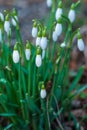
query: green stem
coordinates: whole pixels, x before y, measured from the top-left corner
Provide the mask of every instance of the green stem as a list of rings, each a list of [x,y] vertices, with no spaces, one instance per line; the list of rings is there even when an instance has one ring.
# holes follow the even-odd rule
[[[34,65],[34,70],[33,83],[33,96],[35,99],[36,91],[36,87],[37,89],[36,82],[36,65]]]
[[[28,93],[30,97],[31,91],[31,64],[29,60],[28,63]]]

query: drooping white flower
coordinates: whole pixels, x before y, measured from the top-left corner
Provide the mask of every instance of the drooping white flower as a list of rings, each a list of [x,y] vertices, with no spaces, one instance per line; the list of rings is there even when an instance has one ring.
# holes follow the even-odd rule
[[[56,42],[58,37],[56,31],[54,29],[52,36],[53,41]]]
[[[37,37],[36,40],[36,46],[40,46],[41,38],[42,37]]]
[[[25,52],[26,60],[30,60],[31,52],[31,50],[29,49],[25,49]]]
[[[57,36],[60,36],[62,32],[62,24],[61,23],[57,23],[55,29],[55,33],[56,31]]]
[[[4,16],[0,11],[0,17],[3,22],[4,20]]]
[[[64,41],[63,43],[61,43],[60,47],[62,48],[66,47],[66,45]]]
[[[45,50],[42,50],[42,59],[44,59],[45,55]]]
[[[83,39],[78,39],[77,46],[80,51],[84,51],[85,47]]]
[[[50,7],[52,6],[52,0],[47,0],[47,6]]]
[[[38,30],[37,27],[33,27],[32,30],[32,37],[35,37],[33,38],[37,37]]]
[[[15,14],[14,18],[12,18],[12,25],[15,26],[17,25],[18,18]]]
[[[20,58],[18,50],[14,50],[13,52],[13,56],[11,57],[13,57],[13,61],[14,63],[18,63]]]
[[[0,28],[0,42],[2,42],[2,30]]]
[[[10,24],[10,22],[9,21],[5,21],[4,26],[5,32],[6,30],[7,35],[9,35],[11,31]]]
[[[57,21],[59,18],[60,18],[63,13],[62,6],[62,2],[59,2],[58,7],[56,11],[55,17]]]
[[[73,23],[75,21],[76,13],[75,15],[75,10],[73,9],[72,8],[69,12],[68,17],[71,23]]]
[[[36,57],[35,62],[37,67],[40,67],[42,64],[42,58],[40,54],[37,54]]]
[[[40,92],[40,97],[43,99],[45,99],[47,95],[46,89],[44,88],[42,88]]]
[[[47,48],[47,41],[48,43],[47,37],[43,36],[42,36],[40,44],[41,49],[44,50]]]

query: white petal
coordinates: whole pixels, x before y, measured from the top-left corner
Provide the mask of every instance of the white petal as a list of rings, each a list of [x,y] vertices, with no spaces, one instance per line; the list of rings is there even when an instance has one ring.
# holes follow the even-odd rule
[[[66,45],[64,41],[63,43],[61,43],[60,47],[62,48],[66,47]]]
[[[62,32],[62,24],[58,23],[57,24],[55,28],[55,29],[57,36],[60,36]]]
[[[42,64],[42,59],[41,55],[36,55],[36,57],[35,62],[37,67],[40,67]]]
[[[10,22],[9,21],[5,21],[4,26],[4,28],[7,34],[9,34],[9,33],[11,30],[10,26]]]
[[[40,47],[43,49],[41,50],[45,50],[47,47],[47,38],[46,37],[42,37],[41,40]]]
[[[18,23],[14,20],[16,19],[18,22],[18,18],[19,17],[15,16],[14,15],[15,19],[14,18],[12,18],[12,22],[13,26],[16,26],[17,24]]]
[[[75,12],[76,11],[71,9],[69,12],[68,17],[72,24],[75,20],[75,16],[76,16]]]
[[[32,37],[35,37],[33,38],[37,37],[38,30],[37,27],[33,27],[32,30]]]
[[[41,38],[42,37],[37,37],[36,40],[36,46],[40,46]]]
[[[2,30],[0,28],[0,42],[2,42]]]
[[[58,20],[60,18],[63,13],[63,12],[62,8],[58,8],[56,12],[56,16],[55,14],[56,20]]]
[[[53,31],[52,38],[54,42],[56,42],[58,37],[56,31]]]
[[[13,53],[13,61],[14,63],[18,63],[20,58],[18,50],[14,50]]]
[[[52,6],[52,0],[47,0],[47,6],[50,7]]]
[[[42,59],[44,59],[45,55],[45,50],[42,50]]]
[[[40,95],[42,99],[46,98],[47,94],[45,89],[41,89]]]
[[[4,16],[0,11],[0,17],[3,22],[4,20]]]
[[[30,60],[30,57],[31,53],[30,49],[26,49],[25,52],[26,60]]]
[[[84,41],[82,39],[78,39],[77,46],[80,51],[84,51],[85,45],[84,46]]]

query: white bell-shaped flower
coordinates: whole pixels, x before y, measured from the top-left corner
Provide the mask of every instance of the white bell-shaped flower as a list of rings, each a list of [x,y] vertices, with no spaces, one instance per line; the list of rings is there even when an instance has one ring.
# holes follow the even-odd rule
[[[63,12],[62,8],[58,8],[55,15],[57,21],[59,18],[60,18],[63,13]]]
[[[25,49],[25,52],[26,60],[30,60],[31,52],[31,50],[29,49]]]
[[[11,31],[10,24],[10,22],[9,21],[5,21],[4,26],[5,32],[6,30],[7,35],[9,35]]]
[[[17,25],[18,17],[15,15],[14,18],[12,18],[12,25],[15,26]],[[15,18],[15,19],[14,19]]]
[[[45,50],[47,47],[47,41],[48,43],[47,37],[44,37],[44,35],[41,39],[40,46],[42,50]]]
[[[40,54],[37,54],[36,57],[35,62],[37,67],[40,67],[42,64],[42,58]]]
[[[41,37],[37,37],[36,40],[36,46],[40,46],[41,41]]]
[[[38,30],[37,27],[33,27],[32,30],[32,37],[35,37],[33,38],[37,37]]]
[[[4,16],[0,11],[0,17],[3,22],[4,20]]]
[[[2,30],[0,28],[0,42],[2,42]]]
[[[47,0],[47,6],[50,7],[52,6],[52,0]]]
[[[44,88],[42,89],[41,89],[40,93],[40,97],[43,99],[45,99],[47,95],[46,89]]]
[[[61,23],[57,23],[55,29],[55,33],[56,31],[57,36],[60,36],[62,32],[62,24]]]
[[[42,59],[44,59],[45,55],[45,50],[42,50]]]
[[[13,56],[11,57],[13,57],[13,61],[14,63],[18,63],[20,59],[20,56],[18,50],[14,50],[13,52]]]
[[[73,23],[75,20],[76,14],[74,9],[71,9],[69,12],[68,17],[71,23]]]
[[[77,46],[80,51],[84,51],[85,47],[83,39],[78,39]]]
[[[54,42],[56,42],[58,37],[56,31],[53,31],[52,38]]]
[[[61,43],[60,47],[62,48],[66,47],[66,45],[64,41],[63,43]]]

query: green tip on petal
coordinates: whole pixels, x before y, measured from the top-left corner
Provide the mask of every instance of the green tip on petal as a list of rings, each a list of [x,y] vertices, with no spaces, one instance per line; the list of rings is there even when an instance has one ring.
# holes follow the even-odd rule
[[[41,29],[38,33],[38,37],[41,37],[42,35]]]
[[[42,33],[42,36],[45,37],[46,37],[46,28],[45,28]]]
[[[62,8],[62,1],[60,1],[58,5],[58,8]]]

